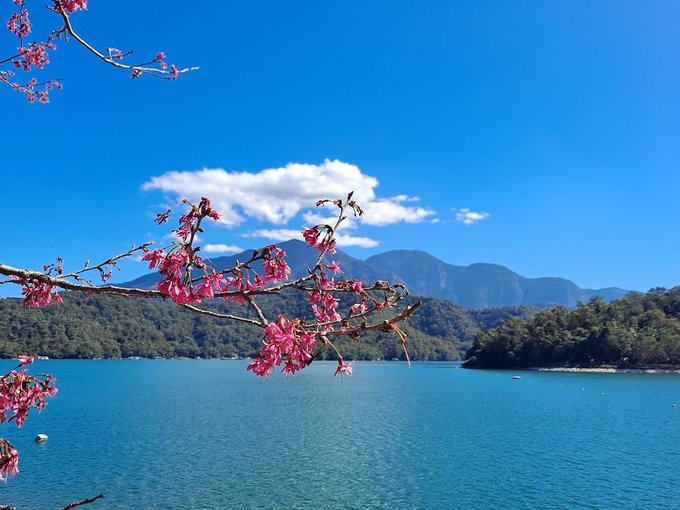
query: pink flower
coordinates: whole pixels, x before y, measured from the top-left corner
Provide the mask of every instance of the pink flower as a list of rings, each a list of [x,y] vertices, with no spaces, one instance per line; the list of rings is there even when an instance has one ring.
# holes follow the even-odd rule
[[[87,7],[87,0],[53,0],[55,5],[56,6],[64,10],[68,14],[80,9],[81,10],[85,10]]]
[[[317,247],[321,252],[325,251],[328,253],[332,254],[336,254],[336,243],[334,240],[329,242],[328,239],[324,239],[321,243],[319,243]]]
[[[334,261],[329,264],[325,265],[325,267],[331,271],[336,274],[341,271],[339,262],[335,261]]]
[[[162,249],[157,250],[149,251],[145,253],[141,260],[150,262],[149,267],[150,269],[154,269],[156,267],[160,266],[164,259],[165,255]]]
[[[31,24],[29,18],[29,13],[25,10],[21,10],[23,11],[13,13],[10,17],[7,22],[7,27],[8,31],[12,33],[19,38],[27,36],[31,30]]]
[[[110,59],[115,59],[122,60],[124,56],[121,50],[120,50],[116,48],[108,48],[109,56]]]
[[[339,373],[341,376],[346,375],[351,376],[353,371],[352,366],[354,363],[353,361],[349,363],[344,363],[343,357],[338,356],[338,365],[334,374],[336,377]]]
[[[22,293],[24,297],[22,303],[25,308],[35,308],[43,306],[51,305],[53,298],[55,302],[61,302],[61,296],[57,293],[52,294],[55,288],[53,285],[42,283],[29,283],[24,280],[17,280],[18,283],[24,285],[22,289]]]
[[[26,355],[22,355],[18,357],[19,361],[19,367],[22,367],[30,364],[34,362],[34,358],[32,356]]]
[[[310,364],[313,358],[312,353],[317,343],[316,334],[300,331],[300,325],[298,321],[291,322],[284,315],[280,315],[275,322],[268,324],[265,329],[265,345],[256,358],[247,368],[257,375],[263,377],[269,375],[275,366],[279,366],[286,360],[282,372],[286,375],[291,375],[304,368]]]
[[[18,463],[19,455],[17,450],[13,448],[9,442],[3,439],[0,439],[0,481],[6,481],[7,476],[15,476],[18,472]]]
[[[357,315],[361,315],[367,312],[367,305],[366,300],[363,300],[359,303],[355,304],[350,307],[349,312],[350,316]]]
[[[19,55],[24,59],[22,60],[14,61],[14,66],[29,72],[32,66],[42,69],[49,61],[47,49],[53,50],[57,47],[52,43],[48,42],[49,43],[32,43],[27,47],[22,47],[18,49]]]
[[[307,228],[303,231],[303,237],[307,245],[311,247],[316,247],[317,241],[320,233],[318,227],[313,227]]]

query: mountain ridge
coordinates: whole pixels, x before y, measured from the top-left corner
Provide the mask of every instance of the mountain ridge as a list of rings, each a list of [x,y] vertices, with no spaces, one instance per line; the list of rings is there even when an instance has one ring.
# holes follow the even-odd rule
[[[570,280],[560,277],[548,277],[530,278],[522,276],[503,265],[483,262],[462,266],[450,264],[422,250],[393,250],[371,256],[365,260],[355,258],[338,249],[337,254],[327,257],[340,263],[342,271],[341,277],[370,281],[384,280],[405,283],[413,295],[445,299],[468,309],[482,309],[511,306],[549,306],[562,305],[570,308],[597,296],[608,302],[625,295],[630,291],[614,287],[599,289],[582,289]],[[307,274],[307,268],[314,264],[319,252],[300,241],[292,240],[278,244],[286,252],[293,279]],[[246,250],[236,255],[211,258],[211,265],[220,271],[233,266],[239,260],[248,260],[254,250]],[[129,287],[152,288],[160,279],[159,273],[150,273],[121,285]]]

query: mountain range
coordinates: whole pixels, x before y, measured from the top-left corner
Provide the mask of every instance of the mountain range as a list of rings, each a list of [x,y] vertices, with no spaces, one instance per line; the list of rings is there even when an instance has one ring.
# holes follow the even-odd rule
[[[412,294],[420,296],[444,299],[469,309],[479,309],[514,306],[547,306],[562,305],[570,308],[597,296],[608,302],[623,296],[629,292],[621,288],[583,289],[568,279],[556,277],[526,278],[501,265],[482,263],[460,266],[449,264],[423,251],[417,250],[394,250],[372,256],[365,260],[357,259],[339,250],[332,258],[340,263],[343,277],[370,282],[381,280],[405,283]],[[318,252],[301,241],[291,240],[277,245],[285,250],[293,278],[305,275],[316,259]],[[212,258],[209,263],[218,271],[231,267],[239,260],[243,261],[250,258],[253,250],[248,250],[236,255]],[[159,273],[150,273],[124,284],[129,287],[152,288],[160,279]]]

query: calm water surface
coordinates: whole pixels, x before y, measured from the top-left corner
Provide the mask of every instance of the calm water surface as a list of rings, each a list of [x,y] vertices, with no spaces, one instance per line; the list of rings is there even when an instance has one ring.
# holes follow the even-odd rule
[[[85,508],[115,509],[314,508],[529,508],[680,508],[680,374],[586,374],[530,372],[468,371],[446,363],[416,363],[410,369],[401,363],[356,363],[354,377],[333,378],[333,363],[317,363],[293,377],[276,376],[261,382],[245,370],[246,362],[201,360],[37,361],[33,370],[56,374],[60,393],[40,415],[33,413],[21,430],[3,424],[1,433],[21,450],[20,475],[0,485],[0,503],[16,505],[20,510],[58,508],[70,502],[103,493],[105,499]],[[39,431],[50,435],[46,444],[32,442]],[[11,369],[11,362],[0,362],[0,369]]]

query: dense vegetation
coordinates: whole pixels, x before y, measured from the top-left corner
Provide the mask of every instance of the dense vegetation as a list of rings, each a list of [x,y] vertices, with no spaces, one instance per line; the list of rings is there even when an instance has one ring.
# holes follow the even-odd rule
[[[646,294],[632,293],[608,304],[596,298],[571,310],[560,306],[542,311],[525,320],[513,317],[500,327],[478,333],[472,347],[467,354],[464,366],[472,368],[516,368],[538,366],[582,366],[611,365],[623,368],[658,366],[680,366],[680,286],[672,289],[656,288]]]
[[[134,356],[149,357],[219,357],[252,356],[260,349],[261,334],[258,328],[245,324],[215,319],[190,312],[175,305],[158,300],[131,299],[110,297],[92,297],[64,292],[64,304],[38,309],[24,309],[18,299],[0,299],[0,357],[7,358],[25,354],[48,356],[52,358],[114,358]],[[486,325],[495,325],[507,316],[515,315],[526,316],[532,309],[502,309],[471,312],[445,301],[425,298],[422,306],[403,328],[409,337],[408,346],[413,360],[454,360],[471,345],[475,334]],[[403,359],[403,353],[395,334],[373,333],[363,336],[360,343],[344,341],[338,343],[347,359]],[[305,316],[309,305],[295,293],[284,296],[270,296],[262,305],[265,312],[283,311],[290,316]],[[209,306],[227,313],[244,312],[244,307],[221,301]]]

